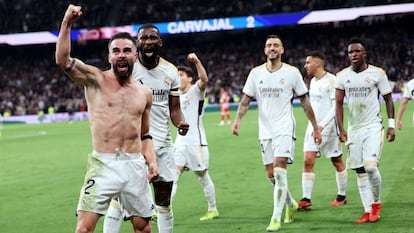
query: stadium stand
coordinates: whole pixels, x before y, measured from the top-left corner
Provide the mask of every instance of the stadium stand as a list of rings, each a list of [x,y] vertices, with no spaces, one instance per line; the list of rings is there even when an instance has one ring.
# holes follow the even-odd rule
[[[367,41],[369,52],[368,62],[384,67],[394,86],[394,91],[399,92],[403,83],[414,77],[414,30],[409,24],[414,21],[414,14],[400,14],[396,15],[365,17],[352,22],[328,23],[312,25],[290,26],[232,31],[187,34],[164,36],[165,47],[163,55],[177,65],[185,63],[185,54],[196,51],[203,59],[213,85],[208,90],[209,103],[216,103],[220,86],[230,86],[230,95],[239,96],[243,85],[249,71],[252,67],[265,61],[263,53],[263,42],[266,34],[280,34],[285,42],[286,52],[282,60],[294,65],[303,70],[304,56],[309,50],[320,49],[327,54],[327,70],[334,73],[348,65],[345,47],[347,40],[354,36],[359,36]],[[0,45],[0,113],[14,115],[36,114],[41,110],[46,113],[49,106],[54,106],[57,112],[76,111],[85,110],[82,87],[72,83],[54,63],[54,44],[42,45],[13,47]],[[90,41],[74,44],[73,55],[102,68],[108,68],[106,55],[107,41]],[[185,1],[189,4],[181,4],[182,9],[179,17],[208,18],[218,15],[223,16],[224,5],[219,7],[219,1],[212,1],[203,5],[204,9],[212,8],[210,13],[204,12],[204,15],[190,15],[187,11],[193,7],[199,7],[200,1]],[[111,25],[115,22],[133,21],[127,18],[120,20],[119,16],[107,16],[108,7],[95,8],[101,1],[88,1],[88,9],[96,10],[103,18],[97,18],[78,26],[82,28],[86,26]],[[154,1],[154,6],[141,17],[153,18],[153,11],[159,12],[160,21],[177,19],[177,15],[173,15],[166,8],[164,16],[162,8],[178,1]],[[50,21],[41,16],[38,23],[32,19],[33,27],[28,26],[27,30],[43,30],[58,27],[52,19],[55,15],[62,16],[61,12],[53,12]],[[268,1],[259,1],[254,7],[244,1],[238,5],[229,1],[229,5],[237,8],[240,15],[244,15],[248,12],[266,13],[263,8],[267,8],[257,4]],[[309,7],[307,2],[312,2],[315,10],[328,1],[304,1],[286,10],[297,11]],[[2,24],[15,29],[7,29],[8,33],[19,31],[19,26],[10,20]],[[35,13],[36,4],[40,4],[40,0],[28,0],[21,4],[20,9],[24,8],[25,4],[32,4]],[[333,1],[343,5],[326,5],[330,7],[349,6],[348,1]],[[59,3],[53,7],[65,9],[66,3]],[[0,0],[1,14],[4,12],[5,1]],[[120,0],[120,10],[130,0]],[[368,4],[373,1],[354,1],[359,3],[364,2]],[[15,10],[18,6],[6,6]],[[133,12],[139,9],[127,9]],[[203,12],[201,9],[194,12]],[[114,22],[105,21],[109,19]],[[121,12],[120,15],[127,15]]]
[[[412,2],[408,0],[334,0],[302,0],[292,1],[288,0],[274,1],[259,0],[255,1],[234,1],[212,0],[208,1],[200,0],[156,0],[152,1],[134,0],[119,0],[115,1],[105,0],[91,0],[82,2],[83,11],[85,12],[84,19],[76,23],[72,28],[92,28],[106,26],[118,26],[152,22],[161,22],[197,19],[243,16],[249,15],[270,14],[295,12],[353,7],[406,3]],[[8,20],[0,20],[0,34],[16,33],[23,32],[47,31],[58,30],[62,16],[68,4],[77,1],[29,0],[17,1],[12,4],[5,0],[0,0],[0,19],[10,19]]]

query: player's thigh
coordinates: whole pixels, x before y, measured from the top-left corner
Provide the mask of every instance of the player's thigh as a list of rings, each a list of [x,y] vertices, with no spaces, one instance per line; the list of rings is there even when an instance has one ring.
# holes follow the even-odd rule
[[[364,165],[376,165],[379,161],[380,159],[383,146],[384,138],[384,130],[381,125],[377,127],[373,127],[366,130],[366,138],[364,142],[363,149],[363,161]]]
[[[163,147],[157,148],[155,150],[157,161],[158,169],[160,173],[159,177],[154,181],[158,181],[171,182],[176,179],[177,173],[176,164],[174,158],[174,148],[171,146],[167,147]]]
[[[273,157],[276,158],[282,157],[283,158],[287,158],[287,162],[288,164],[292,163],[294,159],[295,143],[295,139],[290,135],[280,135],[272,139]]]

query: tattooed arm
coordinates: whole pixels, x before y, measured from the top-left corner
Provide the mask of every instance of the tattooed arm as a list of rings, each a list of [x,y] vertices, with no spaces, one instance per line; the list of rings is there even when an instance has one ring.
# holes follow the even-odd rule
[[[240,128],[240,121],[246,113],[248,111],[250,102],[252,98],[244,94],[239,105],[235,121],[233,122],[232,129],[232,133],[237,136],[239,135],[238,132]]]
[[[313,133],[313,137],[316,144],[320,144],[322,142],[322,138],[321,133],[319,130],[314,113],[308,98],[307,95],[303,95],[299,97],[301,102],[301,104],[307,117],[310,121],[314,129]]]

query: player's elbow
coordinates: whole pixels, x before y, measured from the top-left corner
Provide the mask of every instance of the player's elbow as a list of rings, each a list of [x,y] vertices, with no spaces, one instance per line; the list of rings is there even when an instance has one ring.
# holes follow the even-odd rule
[[[60,66],[59,67],[64,69],[66,64],[65,59],[62,58],[62,57],[57,54],[56,53],[55,60],[56,65]]]

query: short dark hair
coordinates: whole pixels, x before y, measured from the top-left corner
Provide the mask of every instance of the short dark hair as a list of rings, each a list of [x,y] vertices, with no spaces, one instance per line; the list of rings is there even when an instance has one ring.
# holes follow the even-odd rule
[[[267,42],[267,40],[272,38],[279,39],[281,41],[281,45],[283,46],[283,42],[281,37],[275,34],[271,34],[267,36],[265,41]]]
[[[365,44],[363,40],[357,37],[355,37],[351,38],[348,42],[348,45],[352,44],[356,44],[358,43],[362,45],[362,47],[366,48]]]
[[[153,28],[157,30],[158,34],[159,35],[160,35],[160,31],[158,27],[151,23],[146,23],[142,25],[138,28],[137,33],[138,36],[139,31],[143,29]]]
[[[194,76],[194,72],[190,67],[181,65],[182,66],[177,66],[177,70],[180,71],[184,72],[186,73],[188,77],[195,78]]]
[[[117,39],[127,39],[131,41],[135,45],[136,40],[133,37],[130,33],[126,32],[121,32],[117,33],[113,35],[112,36],[109,40],[108,44],[108,48],[109,48],[112,42],[113,41]]]
[[[316,50],[314,50],[310,52],[306,55],[309,56],[321,59],[322,61],[326,61],[324,60],[326,59],[324,53],[322,51]]]

